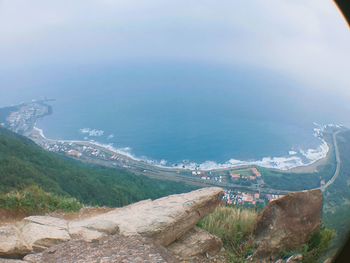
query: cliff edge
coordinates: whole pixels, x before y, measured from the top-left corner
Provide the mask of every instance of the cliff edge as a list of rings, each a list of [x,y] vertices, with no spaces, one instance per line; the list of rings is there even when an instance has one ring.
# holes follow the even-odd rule
[[[195,227],[198,221],[213,211],[221,202],[224,191],[220,188],[213,187],[198,190],[188,193],[169,196],[155,200],[146,200],[122,208],[118,208],[106,213],[83,219],[71,220],[71,221],[49,216],[30,216],[15,224],[6,225],[0,228],[0,257],[13,258],[22,258],[26,262],[139,262],[175,262],[203,255],[215,254],[221,250],[222,246],[221,240],[205,231]]]
[[[92,216],[70,220],[49,216],[29,216],[19,222],[5,225],[0,228],[0,258],[0,262],[12,262],[11,258],[21,259],[14,262],[136,262],[228,262],[223,252],[223,243],[221,239],[196,226],[199,220],[211,213],[220,205],[224,192],[222,188],[210,187],[183,194],[173,195],[154,200],[146,200],[122,208],[118,208]],[[272,202],[260,213],[253,232],[254,252],[246,261],[255,262],[274,262],[279,259],[281,252],[297,248],[308,242],[312,234],[321,227],[322,197],[321,191],[316,190],[289,194]],[[296,254],[291,262],[300,262],[301,257]]]

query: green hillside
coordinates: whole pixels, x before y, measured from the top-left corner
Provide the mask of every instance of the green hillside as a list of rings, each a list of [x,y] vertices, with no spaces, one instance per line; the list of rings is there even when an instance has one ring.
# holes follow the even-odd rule
[[[119,170],[85,164],[65,157],[57,154],[45,151],[30,140],[0,127],[0,194],[34,185],[40,186],[44,191],[59,195],[74,197],[84,204],[114,206],[122,206],[130,203],[149,198],[153,199],[171,194],[191,191],[196,187],[190,186],[180,183],[157,180],[142,176],[136,175],[124,170]]]
[[[348,236],[350,227],[349,218],[350,220],[350,150],[350,131],[346,131],[339,134],[338,137],[339,152],[341,161],[340,172],[339,176],[331,186],[327,190],[324,195],[324,219],[325,223],[328,227],[333,228],[337,230],[337,235],[336,244],[334,244],[338,246],[344,242]]]

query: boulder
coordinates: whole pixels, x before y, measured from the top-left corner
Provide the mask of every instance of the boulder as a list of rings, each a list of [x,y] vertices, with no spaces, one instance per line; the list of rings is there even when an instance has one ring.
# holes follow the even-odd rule
[[[199,228],[195,227],[178,240],[173,243],[169,246],[167,248],[175,255],[181,260],[190,260],[191,258],[203,256],[207,257],[208,256],[213,256],[220,252],[223,246],[221,239],[211,234],[206,231]]]
[[[104,262],[106,263],[115,262],[125,262],[142,263],[146,262],[153,263],[173,263],[178,262],[174,256],[172,255],[163,247],[154,245],[151,240],[140,236],[130,236],[114,235],[112,236],[104,237],[97,241],[93,242],[87,242],[83,240],[73,240],[52,247],[41,253],[28,255],[23,259],[27,262],[38,263],[73,262],[80,263]]]
[[[255,238],[257,245],[257,249],[254,255],[254,258],[266,258],[277,254],[283,251],[291,250],[299,247],[308,242],[309,239],[313,233],[319,229],[321,225],[322,203],[322,192],[319,190],[309,191],[292,193],[271,202],[263,211],[258,218],[254,233]]]
[[[200,219],[212,212],[220,203],[224,193],[223,189],[214,187],[200,189],[189,193],[168,196],[154,201],[148,200],[144,201],[121,208],[96,217],[93,219],[103,219],[117,223],[121,234],[128,235],[140,234],[144,236],[152,238],[156,244],[167,246],[184,235],[189,230],[193,228]]]
[[[24,255],[25,255],[31,251],[31,246],[24,242],[20,235],[20,231],[19,230],[16,226],[12,225],[10,225],[6,226],[0,227],[0,257],[13,257],[11,258],[20,257]]]
[[[68,228],[67,221],[62,219],[46,216],[31,216],[23,219],[20,229],[24,241],[31,246],[33,251],[41,251],[53,245],[70,240],[70,236],[68,232]]]

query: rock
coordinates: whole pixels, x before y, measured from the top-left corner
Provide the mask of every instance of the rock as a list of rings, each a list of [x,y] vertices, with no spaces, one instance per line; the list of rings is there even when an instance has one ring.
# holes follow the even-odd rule
[[[99,232],[95,230],[91,230],[84,227],[71,227],[69,231],[71,238],[79,240],[89,241],[88,242],[99,240],[103,237],[107,236],[108,235],[102,232]]]
[[[322,192],[319,190],[314,190],[312,191],[292,193],[283,197],[273,201],[266,207],[258,218],[254,233],[255,239],[258,246],[253,258],[267,258],[280,252],[295,249],[308,242],[309,239],[313,233],[319,229],[321,225],[322,203]]]
[[[156,244],[166,246],[183,236],[186,232],[194,227],[198,221],[211,212],[218,206],[224,193],[223,189],[214,187],[200,189],[189,193],[168,196],[154,201],[148,200],[136,203],[107,213],[93,218],[95,220],[101,219],[115,222],[119,227],[121,234],[128,235],[140,234],[144,236],[152,238]]]
[[[199,228],[195,227],[195,228],[189,231],[182,237],[167,247],[169,250],[181,260],[189,260],[194,257],[203,256],[213,256],[220,252],[223,245],[221,239]]]
[[[41,225],[56,227],[62,229],[67,229],[67,221],[63,219],[58,218],[49,216],[31,216],[23,219],[23,222],[26,223],[35,223]]]
[[[47,248],[56,244],[70,240],[70,236],[68,232],[68,228],[67,221],[57,218],[46,216],[32,216],[24,219],[20,228],[21,233],[24,241],[31,246],[33,251],[41,251]]]
[[[10,257],[14,258],[19,257],[25,255],[31,251],[31,247],[23,241],[23,240],[20,235],[19,229],[15,226],[13,225],[10,225],[6,226],[0,227],[0,257]]]
[[[34,263],[52,263],[56,262],[67,263],[71,262],[80,263],[86,263],[99,262],[103,263],[112,262],[125,262],[142,263],[146,262],[153,263],[166,263],[164,262],[173,263],[178,262],[174,256],[172,255],[163,247],[154,245],[151,240],[140,236],[130,236],[112,235],[114,236],[105,237],[95,242],[87,242],[83,240],[74,240],[57,245],[50,248],[39,254],[27,255],[24,259],[25,261]]]
[[[111,221],[104,220],[100,220],[98,221],[93,221],[86,225],[85,227],[88,229],[98,231],[109,235],[113,235],[119,233],[119,228],[117,224]]]
[[[8,259],[0,258],[0,263],[25,263],[26,261],[19,260],[13,259]]]
[[[5,256],[20,255],[24,255],[31,252],[40,252],[51,246],[73,239],[79,239],[83,241],[95,241],[105,237],[117,234],[119,232],[124,235],[130,236],[139,235],[150,238],[158,245],[167,246],[180,238],[188,231],[194,227],[198,221],[211,212],[219,205],[224,192],[221,188],[212,187],[198,190],[186,194],[173,195],[152,201],[148,200],[143,201],[121,208],[115,209],[109,212],[83,219],[68,221],[58,218],[47,216],[33,216],[25,218],[18,225],[18,230],[14,225],[8,228],[4,229],[3,233],[0,232],[0,253]]]
[[[113,235],[119,232],[119,228],[117,224],[111,221],[99,219],[88,219],[76,221],[69,222],[68,226],[68,230],[71,237],[75,239],[82,239],[86,241],[92,241],[97,240],[105,236],[109,235]]]

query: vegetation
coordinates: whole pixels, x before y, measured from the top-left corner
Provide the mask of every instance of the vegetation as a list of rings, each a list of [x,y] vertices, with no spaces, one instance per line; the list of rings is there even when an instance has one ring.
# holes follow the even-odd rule
[[[319,187],[321,179],[325,179],[327,182],[333,173],[334,175],[335,165],[333,162],[323,166],[320,170],[320,172],[314,173],[292,173],[276,171],[274,170],[261,168],[260,170],[262,174],[264,181],[268,187],[275,189],[298,191],[305,190],[306,185],[308,189]]]
[[[334,230],[329,229],[324,227],[323,226],[320,230],[313,235],[308,243],[303,248],[303,262],[308,263],[315,263],[320,261],[320,260],[325,254],[328,250],[330,246],[336,235]]]
[[[15,212],[19,214],[31,215],[34,214],[43,214],[49,212],[55,211],[72,212],[78,211],[82,208],[82,204],[74,198],[65,197],[45,192],[40,187],[33,185],[19,191],[12,191],[8,193],[4,194],[0,194],[0,209],[2,209]]]
[[[90,165],[56,154],[45,151],[30,140],[0,127],[0,209],[15,211],[26,214],[43,213],[59,210],[67,212],[79,210],[83,204],[113,206],[121,206],[147,198],[158,198],[166,195],[190,191],[196,188],[195,187],[173,182],[152,179],[136,175],[124,170],[120,170]],[[305,257],[305,262],[315,262],[324,252],[333,239],[333,248],[339,248],[345,240],[350,228],[350,131],[338,134],[338,141],[341,160],[341,168],[339,178],[325,191],[324,223],[327,228],[323,228],[313,236],[309,243],[300,251]],[[231,262],[243,262],[253,249],[252,233],[257,214],[254,210],[224,207],[220,207],[216,211],[199,222],[199,226],[220,237],[223,241]],[[318,177],[313,174],[309,176],[302,174],[279,174],[274,171],[266,169],[262,170],[265,182],[271,187],[282,188],[283,184],[291,190],[300,189],[301,185],[319,183],[319,177],[324,178],[328,177],[334,167],[330,165],[322,168]],[[332,231],[328,228],[336,229],[337,235]]]
[[[346,131],[338,134],[338,143],[340,158],[341,160],[340,173],[338,177],[335,181],[327,190],[324,195],[324,214],[323,216],[325,224],[327,227],[335,229],[337,231],[337,235],[334,241],[333,246],[334,249],[341,247],[344,243],[349,234],[350,226],[350,156],[350,131]]]
[[[147,177],[136,175],[125,170],[120,170],[90,165],[53,153],[45,151],[30,140],[22,136],[18,135],[3,128],[0,128],[0,193],[4,193],[26,188],[27,186],[36,185],[40,186],[44,191],[52,193],[56,195],[76,198],[79,202],[90,205],[123,206],[141,200],[150,198],[153,199],[172,194],[192,191],[195,187],[180,183],[151,179]]]
[[[247,209],[242,209],[230,207],[219,207],[214,212],[203,219],[198,224],[198,226],[215,235],[221,238],[228,255],[230,262],[244,262],[248,255],[253,253],[253,243],[252,234],[257,217],[257,213],[253,210]]]

